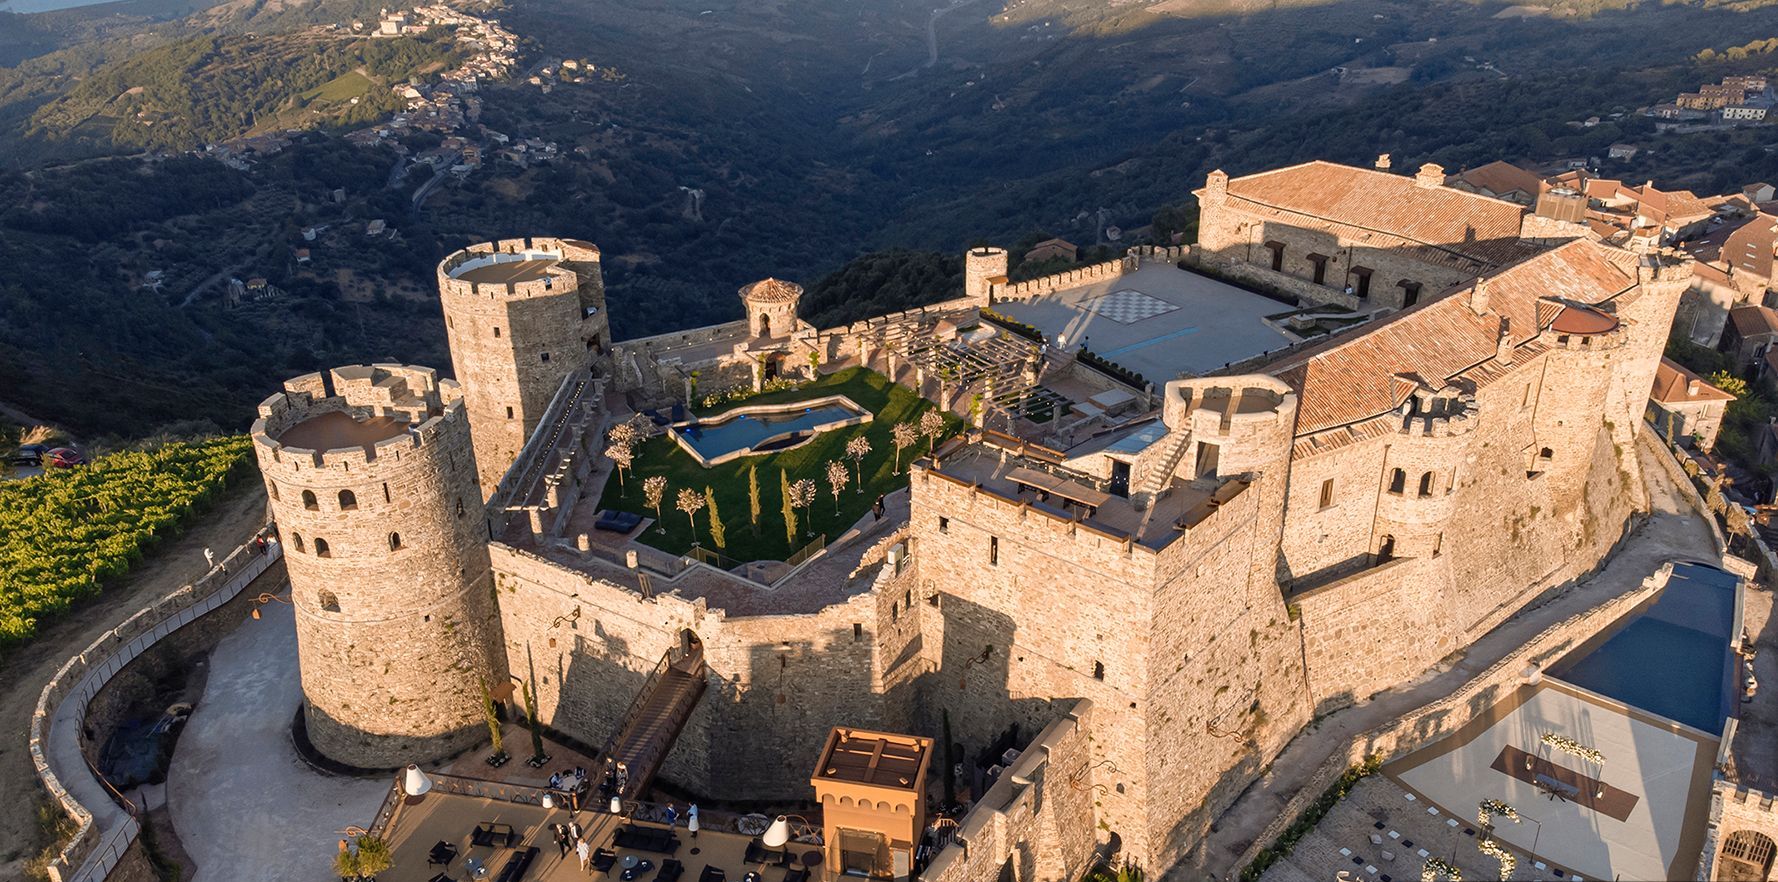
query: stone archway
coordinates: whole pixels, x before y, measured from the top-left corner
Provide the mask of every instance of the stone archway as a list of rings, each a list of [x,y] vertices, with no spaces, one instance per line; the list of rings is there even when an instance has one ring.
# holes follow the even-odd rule
[[[1714,877],[1721,882],[1768,882],[1774,864],[1775,844],[1770,837],[1755,831],[1741,830],[1730,834],[1723,842]]]
[[[771,319],[770,315],[762,312],[759,316],[757,335],[762,338],[771,338]]]

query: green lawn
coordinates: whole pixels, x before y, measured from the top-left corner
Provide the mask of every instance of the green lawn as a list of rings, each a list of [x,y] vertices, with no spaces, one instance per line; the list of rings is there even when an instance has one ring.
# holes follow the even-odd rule
[[[869,511],[877,496],[905,485],[908,463],[926,452],[925,438],[902,453],[899,473],[890,428],[899,421],[917,422],[920,414],[934,406],[911,391],[866,368],[853,368],[830,375],[802,388],[775,392],[716,408],[714,413],[745,405],[801,400],[835,394],[845,395],[875,416],[871,423],[821,433],[806,445],[776,453],[746,457],[706,469],[666,436],[651,439],[638,450],[634,470],[625,475],[621,487],[615,475],[607,485],[604,506],[654,516],[643,497],[643,479],[662,474],[669,481],[660,516],[667,530],[651,527],[641,538],[644,543],[675,553],[685,553],[693,544],[690,522],[673,504],[679,489],[713,490],[726,534],[725,556],[740,561],[783,559],[822,533],[832,540]],[[837,459],[851,466],[842,454],[848,441],[861,434],[868,438],[872,449],[863,462],[864,489],[849,485],[836,505],[825,478],[825,463]],[[782,511],[780,470],[793,482],[804,477],[815,481],[819,492],[814,504],[799,514],[799,536],[794,544],[787,541]],[[757,531],[750,521],[748,472],[757,467],[761,511]],[[704,548],[712,548],[708,508],[697,513],[697,539]],[[958,424],[954,418],[949,421],[953,432]]]

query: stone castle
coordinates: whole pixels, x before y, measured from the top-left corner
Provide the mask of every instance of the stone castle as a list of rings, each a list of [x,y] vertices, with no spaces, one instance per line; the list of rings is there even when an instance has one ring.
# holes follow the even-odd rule
[[[798,319],[799,286],[771,278],[742,288],[743,320],[627,342],[611,340],[596,246],[544,238],[479,244],[444,258],[437,271],[456,381],[407,365],[350,366],[296,378],[263,403],[252,433],[286,551],[297,619],[308,739],[332,760],[379,769],[458,754],[483,739],[483,696],[507,697],[509,674],[534,685],[539,716],[556,731],[596,745],[607,738],[662,660],[700,647],[708,692],[686,721],[659,775],[710,800],[796,799],[807,795],[807,753],[835,724],[913,733],[962,746],[959,759],[1008,742],[1024,752],[1003,768],[945,770],[978,798],[953,841],[919,871],[926,880],[1076,878],[1099,849],[1163,872],[1181,862],[1219,814],[1311,719],[1415,677],[1556,585],[1594,567],[1646,505],[1632,443],[1690,264],[1666,250],[1628,251],[1517,204],[1448,188],[1435,167],[1413,176],[1316,163],[1236,178],[1213,172],[1202,191],[1198,245],[1136,248],[1117,261],[1011,282],[1004,249],[968,250],[961,297],[833,329]],[[974,423],[918,461],[886,527],[768,570],[720,568],[593,529],[610,463],[601,455],[608,425],[721,387],[867,365]],[[1172,316],[1200,323],[1093,353],[1080,347]],[[1149,358],[1146,379],[1104,364]],[[1257,341],[1198,365],[1207,346]],[[1033,402],[1053,404],[1056,417],[1033,419]]]

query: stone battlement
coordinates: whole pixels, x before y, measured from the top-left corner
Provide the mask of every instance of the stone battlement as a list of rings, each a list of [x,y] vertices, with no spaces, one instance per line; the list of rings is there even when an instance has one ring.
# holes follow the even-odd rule
[[[296,377],[286,382],[285,391],[270,396],[259,405],[259,415],[250,432],[255,442],[274,463],[289,463],[293,468],[360,467],[383,458],[399,458],[404,451],[425,446],[435,441],[444,421],[460,415],[462,394],[455,380],[439,380],[434,369],[393,364],[339,366],[326,374],[317,372]]]
[[[1429,397],[1426,401],[1411,400],[1410,409],[1404,414],[1398,431],[1404,435],[1427,438],[1446,438],[1469,434],[1478,426],[1478,406],[1473,392],[1464,392],[1453,395]]]
[[[1187,259],[1190,253],[1190,246],[1139,246],[1129,250],[1123,257],[1016,283],[1001,280],[988,282],[988,293],[992,301],[1020,300],[1120,277],[1137,270],[1144,261],[1175,263]]]
[[[500,240],[496,242],[475,244],[449,255],[438,264],[437,272],[440,291],[447,296],[519,299],[555,296],[575,289],[581,280],[575,271],[564,266],[561,262],[598,263],[601,251],[594,245],[584,241],[541,237]]]

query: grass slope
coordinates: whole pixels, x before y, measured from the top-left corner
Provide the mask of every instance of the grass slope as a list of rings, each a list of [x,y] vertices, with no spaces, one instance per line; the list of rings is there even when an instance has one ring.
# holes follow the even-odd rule
[[[706,469],[665,435],[651,439],[639,449],[634,468],[620,487],[615,478],[606,486],[605,507],[654,516],[643,497],[643,480],[661,474],[669,481],[660,517],[666,531],[653,526],[640,538],[646,543],[679,554],[691,548],[694,539],[688,517],[674,507],[673,499],[681,488],[712,489],[726,530],[727,549],[721,553],[738,561],[781,560],[821,533],[833,539],[869,511],[878,496],[905,485],[907,464],[926,450],[924,440],[902,452],[899,472],[891,436],[892,425],[905,421],[917,422],[921,413],[936,406],[880,374],[859,367],[833,373],[801,388],[771,393],[734,403],[730,407],[806,399],[835,394],[844,395],[875,415],[871,423],[823,433],[805,445],[776,453],[743,458]],[[860,434],[869,440],[872,452],[863,460],[864,487],[848,486],[836,504],[825,478],[826,462],[844,459],[845,444]],[[807,477],[817,483],[820,495],[807,511],[798,513],[801,534],[794,546],[787,540],[782,515],[780,470],[787,471],[791,482]],[[757,532],[749,520],[748,471],[757,466],[761,512]],[[707,508],[697,514],[697,540],[706,548],[712,548]]]

